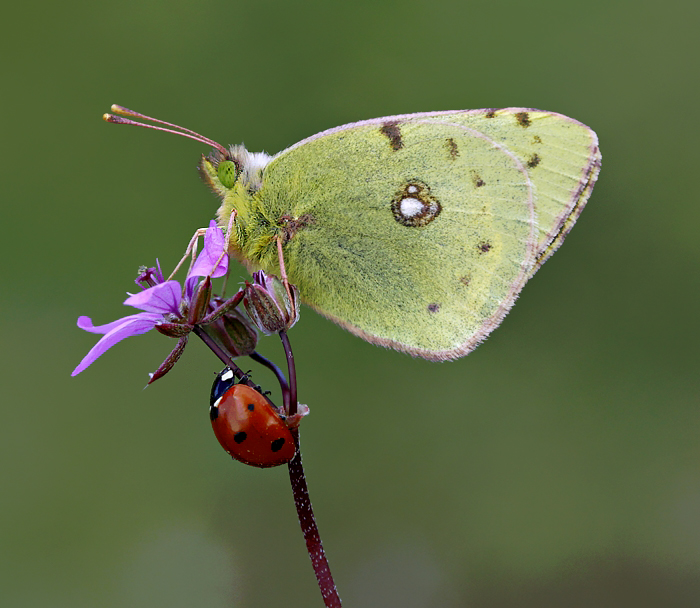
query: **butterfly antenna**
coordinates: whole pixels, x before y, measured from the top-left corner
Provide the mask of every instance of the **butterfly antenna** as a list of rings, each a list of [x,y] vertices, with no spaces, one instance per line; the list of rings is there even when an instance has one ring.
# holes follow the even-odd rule
[[[114,103],[110,108],[112,113],[105,113],[102,118],[107,122],[115,124],[124,124],[133,125],[183,136],[208,145],[216,149],[223,154],[225,158],[229,158],[229,153],[224,146],[192,130],[164,121],[147,116]],[[162,127],[146,124],[132,120],[127,117],[132,117],[166,126],[171,128]]]

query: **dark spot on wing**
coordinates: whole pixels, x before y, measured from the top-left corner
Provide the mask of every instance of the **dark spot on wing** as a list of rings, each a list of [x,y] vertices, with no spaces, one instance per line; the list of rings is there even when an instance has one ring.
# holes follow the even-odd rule
[[[537,166],[541,161],[541,158],[536,154],[532,154],[528,160],[527,163],[527,167],[529,168],[533,168]]]
[[[541,138],[537,135],[536,134],[533,138],[533,143],[541,144],[542,142]]]
[[[463,276],[459,278],[460,282],[460,283],[466,287],[467,286],[470,284],[471,278],[468,276]]]
[[[485,117],[488,118],[494,118],[496,115],[496,109],[488,109],[490,110],[486,112]]]
[[[379,132],[388,138],[392,149],[396,151],[404,147],[398,122],[387,122],[380,127]]]
[[[315,217],[311,214],[306,213],[296,218],[286,214],[280,217],[277,222],[278,226],[281,226],[283,244],[285,244],[291,240],[300,230],[315,223]]]
[[[440,304],[438,303],[432,303],[428,305],[427,310],[432,313],[434,313],[438,312],[440,308]]]
[[[481,187],[485,185],[485,182],[481,177],[476,171],[472,170],[471,173],[472,181],[475,187]]]
[[[490,251],[492,247],[490,243],[486,242],[483,242],[478,245],[478,249],[481,254],[486,253]]]
[[[530,118],[528,112],[520,112],[515,114],[515,117],[519,125],[525,128],[529,127],[531,124]]]
[[[453,161],[459,156],[459,152],[457,144],[453,138],[448,138],[445,143],[445,145],[448,151],[450,157]]]

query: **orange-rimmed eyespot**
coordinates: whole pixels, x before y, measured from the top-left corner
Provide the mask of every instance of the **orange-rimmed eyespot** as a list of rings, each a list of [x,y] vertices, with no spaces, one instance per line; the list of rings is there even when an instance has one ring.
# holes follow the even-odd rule
[[[214,432],[220,444],[233,458],[243,463],[262,468],[277,466],[287,463],[294,457],[296,450],[291,433],[278,413],[258,391],[245,384],[234,384],[235,378],[230,369],[226,368],[217,377],[212,388],[210,406],[210,416]]]

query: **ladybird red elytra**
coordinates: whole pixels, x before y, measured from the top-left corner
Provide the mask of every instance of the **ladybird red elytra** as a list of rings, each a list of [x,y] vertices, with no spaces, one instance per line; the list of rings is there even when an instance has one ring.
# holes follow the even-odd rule
[[[215,435],[222,446],[233,458],[249,465],[264,468],[285,464],[294,457],[296,450],[291,432],[275,409],[260,392],[245,384],[236,384],[234,375],[229,368],[225,368],[217,377],[212,387],[210,402],[210,417]]]

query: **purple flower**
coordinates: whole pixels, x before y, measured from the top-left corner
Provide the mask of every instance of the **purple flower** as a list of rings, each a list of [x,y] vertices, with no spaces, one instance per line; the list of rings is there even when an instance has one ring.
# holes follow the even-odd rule
[[[225,240],[221,231],[212,219],[204,237],[204,247],[189,272],[185,281],[184,295],[179,282],[174,280],[165,281],[159,267],[147,269],[136,281],[138,285],[150,285],[139,293],[130,295],[123,303],[143,311],[100,326],[94,326],[90,317],[80,316],[76,325],[83,330],[104,335],[87,354],[71,374],[75,376],[84,370],[106,351],[125,338],[145,333],[158,326],[162,326],[162,333],[179,337],[178,345],[152,377],[151,381],[167,372],[178,359],[187,341],[187,335],[195,322],[202,321],[189,311],[197,310],[196,316],[208,304],[211,293],[211,278],[224,276],[228,269],[228,256],[224,254]],[[179,332],[174,326],[182,326]],[[200,277],[208,277],[200,282]],[[205,299],[204,306],[200,303]]]

